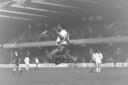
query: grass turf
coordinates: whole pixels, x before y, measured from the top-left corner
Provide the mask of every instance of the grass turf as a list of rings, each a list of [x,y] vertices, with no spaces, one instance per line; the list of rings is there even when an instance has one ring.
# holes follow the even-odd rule
[[[40,68],[40,70],[35,72],[33,68],[30,68],[29,72],[28,72],[24,70],[22,74],[20,74],[17,72],[14,76],[12,73],[12,69],[5,69],[1,68],[0,71],[0,85],[127,85],[128,81],[128,68],[103,68],[102,71],[103,71],[102,74],[90,73],[89,71],[92,69],[88,68]]]

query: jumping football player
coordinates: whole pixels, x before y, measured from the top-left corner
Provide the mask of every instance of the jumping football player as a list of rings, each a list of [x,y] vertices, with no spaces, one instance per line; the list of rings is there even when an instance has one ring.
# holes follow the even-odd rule
[[[65,29],[60,25],[58,25],[58,29],[54,29],[56,32],[58,36],[56,41],[56,45],[57,47],[50,52],[48,56],[50,60],[51,59],[53,58],[53,55],[57,55],[56,54],[61,52],[67,49],[67,45],[69,44],[69,33],[65,30],[67,29]]]

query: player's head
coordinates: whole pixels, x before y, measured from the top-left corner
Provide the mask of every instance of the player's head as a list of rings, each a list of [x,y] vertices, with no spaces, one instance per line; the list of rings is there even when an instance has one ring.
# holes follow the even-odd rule
[[[28,58],[29,58],[29,56],[25,57]]]
[[[90,49],[90,54],[93,54],[94,52],[94,51],[91,47]]]
[[[58,24],[57,28],[59,29],[57,30],[62,30],[63,28],[64,27],[60,24]]]
[[[98,49],[97,53],[101,53],[100,49],[99,51]]]

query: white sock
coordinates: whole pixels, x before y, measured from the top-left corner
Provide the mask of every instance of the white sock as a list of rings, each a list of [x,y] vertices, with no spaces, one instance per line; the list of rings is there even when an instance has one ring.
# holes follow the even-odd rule
[[[27,66],[25,67],[28,72],[28,67]]]
[[[21,68],[19,66],[19,71],[21,71]]]
[[[98,72],[98,67],[96,67],[96,72]]]
[[[28,72],[28,67],[26,69]]]
[[[16,71],[16,68],[14,68],[13,71]]]
[[[101,68],[99,68],[99,72],[101,72]]]

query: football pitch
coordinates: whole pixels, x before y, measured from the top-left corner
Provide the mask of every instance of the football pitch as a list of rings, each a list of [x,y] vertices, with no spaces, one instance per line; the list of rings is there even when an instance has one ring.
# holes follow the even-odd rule
[[[128,83],[128,68],[103,68],[101,74],[91,73],[90,70],[92,69],[88,68],[79,68],[81,67],[76,68],[70,67],[72,68],[41,68],[39,69],[41,70],[37,71],[32,68],[30,68],[28,72],[23,69],[23,73],[21,74],[17,72],[14,74],[12,74],[12,69],[8,68],[0,68],[0,85],[127,85]]]

